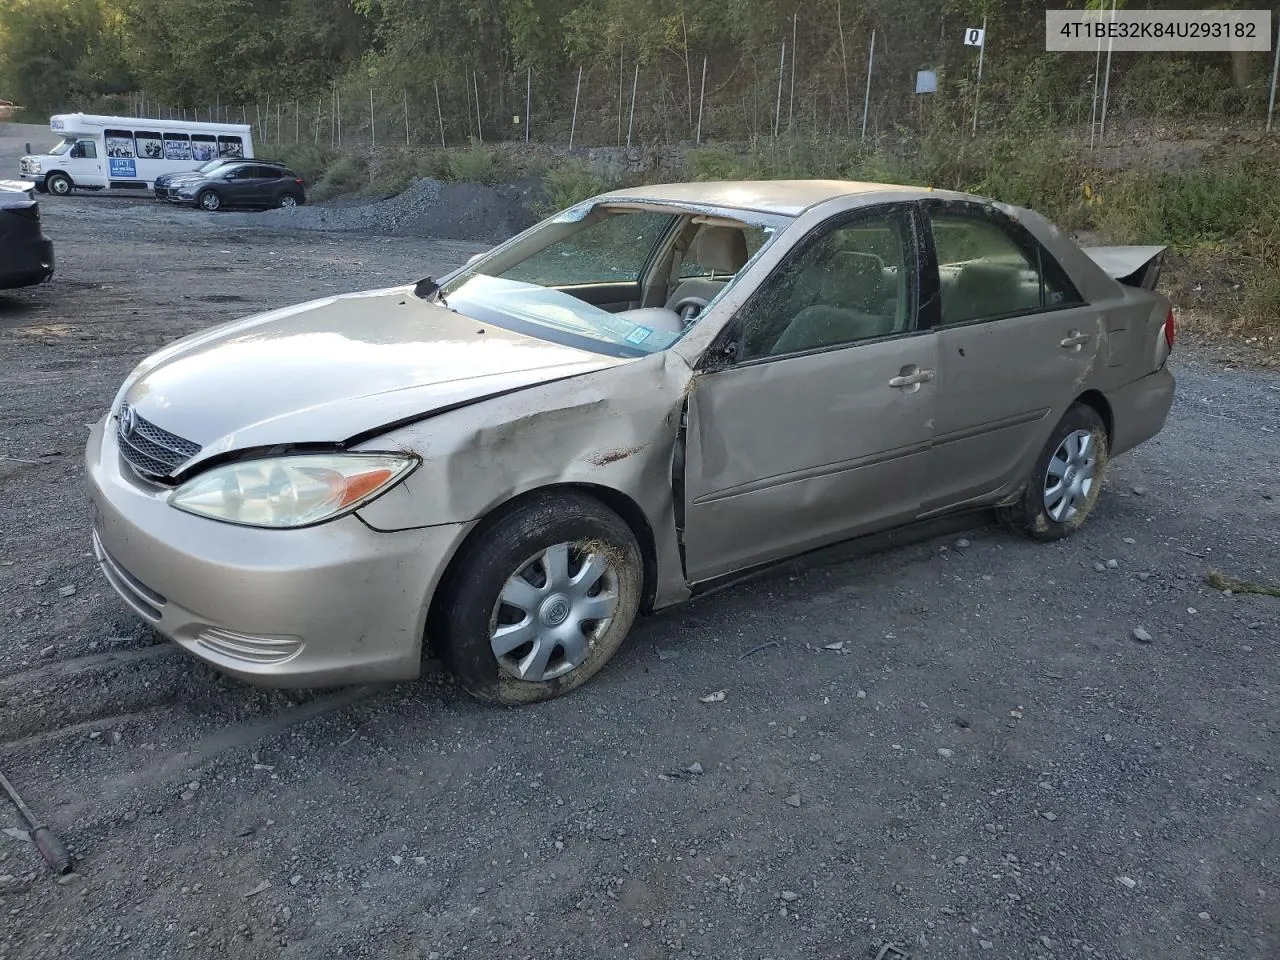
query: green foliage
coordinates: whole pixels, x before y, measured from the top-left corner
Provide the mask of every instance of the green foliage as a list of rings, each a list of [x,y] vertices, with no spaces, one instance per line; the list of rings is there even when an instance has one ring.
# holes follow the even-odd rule
[[[357,192],[368,183],[368,167],[361,158],[350,154],[337,156],[311,191],[311,199],[315,201],[330,199],[339,195]]]
[[[306,144],[286,145],[270,151],[268,158],[283,162],[305,179],[309,185],[318,183],[337,159],[337,154],[326,146]]]
[[[542,215],[549,215],[583,201],[591,197],[608,191],[614,186],[592,170],[588,164],[579,160],[572,160],[550,167],[543,175],[542,180],[547,199],[536,212]]]
[[[505,166],[495,150],[477,144],[468,149],[449,152],[445,165],[446,178],[451,180],[468,181],[493,184],[502,178]]]

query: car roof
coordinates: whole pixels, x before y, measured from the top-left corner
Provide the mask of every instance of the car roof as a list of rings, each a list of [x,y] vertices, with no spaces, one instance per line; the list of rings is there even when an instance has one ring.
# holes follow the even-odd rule
[[[628,200],[741,209],[793,217],[818,204],[838,198],[879,193],[895,193],[901,200],[942,196],[956,198],[965,195],[919,187],[881,183],[833,180],[762,180],[758,181],[726,181],[659,184],[610,192],[599,199],[606,201]]]

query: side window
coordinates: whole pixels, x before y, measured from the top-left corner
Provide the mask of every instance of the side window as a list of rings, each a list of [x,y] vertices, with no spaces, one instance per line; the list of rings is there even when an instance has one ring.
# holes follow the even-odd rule
[[[929,215],[938,263],[941,299],[941,321],[944,326],[998,318],[1038,311],[1042,308],[1040,257],[1035,245],[1017,238],[998,220],[982,212],[957,210],[935,210]]]
[[[162,135],[158,132],[150,132],[138,131],[135,136],[136,153],[138,157],[148,159],[162,159],[164,155],[164,148]]]
[[[226,158],[241,158],[243,155],[243,148],[241,138],[232,136],[220,136],[218,139],[218,156]]]
[[[122,130],[104,130],[107,154],[109,158],[134,158],[134,135],[132,131]]]
[[[905,211],[891,210],[858,217],[832,227],[821,227],[768,278],[743,310],[743,359],[755,359],[839,346],[908,332],[914,328],[916,280],[911,218]]]
[[[216,137],[196,134],[191,137],[192,161],[206,162],[217,157],[217,146]]]
[[[551,244],[501,274],[502,278],[549,286],[638,281],[656,245],[670,224],[672,217],[666,213],[618,213],[588,224],[567,237]]]
[[[92,140],[81,140],[76,145],[76,151],[74,156],[86,159],[96,159],[97,155],[96,142]]]
[[[179,160],[184,161],[192,159],[190,139],[187,135],[179,134],[166,134],[164,138],[164,157],[168,160]]]

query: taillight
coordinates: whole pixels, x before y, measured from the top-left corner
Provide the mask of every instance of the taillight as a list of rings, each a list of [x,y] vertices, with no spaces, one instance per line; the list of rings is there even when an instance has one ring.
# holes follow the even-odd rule
[[[1169,309],[1166,320],[1164,324],[1164,333],[1167,344],[1171,352],[1174,345],[1176,337],[1176,324],[1174,312],[1172,306]]]
[[[295,183],[299,185],[303,185],[303,180],[300,178],[295,178]]]

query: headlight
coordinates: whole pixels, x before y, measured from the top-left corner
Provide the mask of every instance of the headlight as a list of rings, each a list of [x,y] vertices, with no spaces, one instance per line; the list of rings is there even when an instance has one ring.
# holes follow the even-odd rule
[[[169,498],[170,505],[184,511],[228,523],[271,528],[294,528],[325,522],[352,511],[394,486],[419,464],[416,457],[393,454],[338,454],[334,455],[301,455],[239,462],[218,467],[181,485]]]
[[[30,172],[37,173],[41,171],[41,165],[39,161],[30,161]]]

